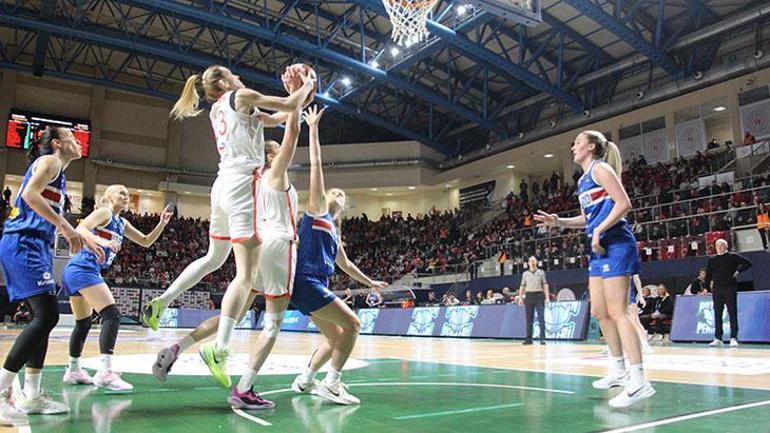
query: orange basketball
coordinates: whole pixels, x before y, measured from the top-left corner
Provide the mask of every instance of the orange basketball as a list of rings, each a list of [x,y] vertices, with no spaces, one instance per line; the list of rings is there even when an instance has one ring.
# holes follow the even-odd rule
[[[314,78],[314,83],[313,90],[310,94],[304,105],[309,104],[313,99],[318,87],[316,72],[307,64],[297,63],[286,68],[295,70],[299,69]],[[298,74],[283,81],[284,87],[289,93],[291,93],[302,86],[302,81]]]

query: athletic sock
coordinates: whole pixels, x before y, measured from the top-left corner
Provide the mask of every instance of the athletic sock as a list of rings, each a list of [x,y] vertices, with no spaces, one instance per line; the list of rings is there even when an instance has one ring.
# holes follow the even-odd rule
[[[303,369],[303,370],[300,375],[300,380],[304,383],[308,383],[312,381],[315,377],[317,373],[317,370],[313,370],[308,366]]]
[[[25,373],[24,382],[24,386],[23,393],[26,398],[32,398],[37,397],[40,393],[41,383],[42,377],[42,373],[31,374],[29,373]]]
[[[219,325],[217,331],[215,343],[215,348],[218,350],[224,350],[228,348],[230,343],[232,333],[237,323],[235,319],[222,315],[220,319]]]
[[[610,361],[609,368],[610,373],[618,377],[622,376],[626,369],[624,356],[609,356]]]
[[[630,380],[629,384],[634,388],[641,387],[645,382],[645,377],[643,369],[643,365],[641,364],[629,365],[629,376]]]
[[[101,354],[101,366],[100,371],[107,372],[112,371],[112,365],[113,355],[109,354]]]
[[[338,382],[341,378],[341,372],[336,370],[332,368],[330,368],[328,372],[326,374],[324,378],[324,382],[328,384],[332,384]]]
[[[80,362],[80,358],[78,357],[70,357],[69,360],[69,367],[70,371],[78,371],[81,369]]]
[[[185,351],[194,344],[195,344],[195,341],[189,334],[178,341],[177,344],[179,348],[179,353],[181,353]]]
[[[13,382],[17,375],[17,373],[9,371],[3,368],[4,369],[0,369],[0,392],[5,390],[11,386]]]
[[[243,393],[251,389],[256,379],[258,371],[249,369],[242,375],[239,382],[237,386],[237,390],[239,393]]]

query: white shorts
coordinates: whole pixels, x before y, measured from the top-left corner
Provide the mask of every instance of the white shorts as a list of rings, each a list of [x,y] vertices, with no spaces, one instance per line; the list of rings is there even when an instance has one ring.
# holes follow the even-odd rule
[[[257,275],[252,290],[263,295],[268,299],[286,298],[290,297],[294,281],[296,264],[297,248],[297,242],[279,238],[269,238],[262,241]]]
[[[218,176],[213,185],[211,195],[210,238],[218,240],[229,240],[234,243],[255,239],[259,242],[261,238],[256,224],[257,198],[261,176],[256,170],[251,174],[228,174]]]

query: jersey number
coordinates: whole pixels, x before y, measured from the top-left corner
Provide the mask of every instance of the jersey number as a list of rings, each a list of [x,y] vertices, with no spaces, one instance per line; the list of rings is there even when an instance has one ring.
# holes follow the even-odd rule
[[[222,136],[226,135],[227,129],[227,123],[225,120],[225,112],[221,110],[216,113],[215,117],[214,128],[217,135]]]

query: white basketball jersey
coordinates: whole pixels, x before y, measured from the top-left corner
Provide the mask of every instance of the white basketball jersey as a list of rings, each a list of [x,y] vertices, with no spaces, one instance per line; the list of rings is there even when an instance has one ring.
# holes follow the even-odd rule
[[[255,108],[252,114],[248,115],[235,111],[230,102],[234,92],[230,91],[223,94],[211,107],[210,118],[216,141],[217,149],[220,155],[219,174],[234,173],[250,174],[253,170],[264,166],[264,154],[265,144],[263,122],[256,116],[259,111]]]
[[[292,240],[297,240],[297,231],[295,219],[298,199],[298,195],[292,184],[287,191],[278,191],[271,188],[264,179],[259,186],[257,210],[258,231],[263,238]]]

